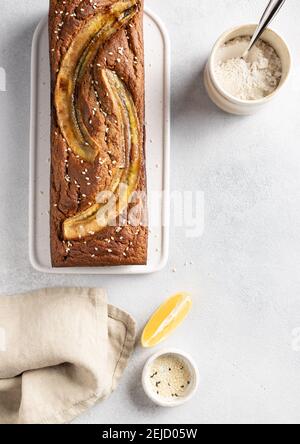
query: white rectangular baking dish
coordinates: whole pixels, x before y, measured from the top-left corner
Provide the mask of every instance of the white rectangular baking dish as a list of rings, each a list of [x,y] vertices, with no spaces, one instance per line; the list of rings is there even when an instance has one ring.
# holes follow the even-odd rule
[[[66,274],[141,274],[151,273],[161,270],[166,264],[168,258],[169,238],[169,211],[168,198],[169,192],[170,154],[170,47],[167,33],[161,21],[149,10],[145,10],[144,21],[145,49],[146,103],[146,131],[147,139],[146,146],[148,190],[150,198],[149,203],[149,226],[150,230],[149,241],[148,264],[143,266],[52,268],[50,256],[49,223],[50,148],[50,74],[48,54],[49,50],[48,41],[48,21],[46,17],[40,22],[33,37],[32,54],[31,89],[30,167],[29,226],[29,251],[30,261],[33,267],[40,272]],[[158,206],[155,197],[157,192],[164,192],[164,197]]]

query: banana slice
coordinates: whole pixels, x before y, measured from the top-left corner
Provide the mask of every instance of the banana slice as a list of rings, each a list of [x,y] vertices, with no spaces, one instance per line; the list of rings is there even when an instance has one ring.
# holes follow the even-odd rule
[[[61,130],[69,146],[75,154],[80,156],[80,158],[88,162],[93,162],[96,158],[100,150],[99,141],[94,140],[87,131],[83,129],[82,122],[78,122],[75,102],[76,98],[75,92],[78,83],[82,78],[87,68],[95,57],[99,49],[108,39],[133,18],[137,11],[137,4],[136,0],[130,0],[126,1],[120,1],[116,3],[110,8],[109,12],[96,14],[82,29],[75,38],[63,59],[57,78],[54,98],[58,121]]]
[[[91,235],[93,235],[109,225],[113,225],[117,217],[127,208],[131,195],[135,190],[139,179],[141,162],[141,156],[140,143],[141,133],[140,126],[135,106],[131,95],[124,84],[115,73],[107,69],[102,69],[101,73],[103,81],[111,98],[118,106],[119,110],[118,114],[122,120],[121,125],[124,131],[123,140],[125,141],[127,164],[123,170],[118,170],[122,173],[115,177],[111,187],[111,194],[104,202],[100,201],[87,210],[80,213],[66,220],[63,225],[63,232],[65,240],[74,240]]]

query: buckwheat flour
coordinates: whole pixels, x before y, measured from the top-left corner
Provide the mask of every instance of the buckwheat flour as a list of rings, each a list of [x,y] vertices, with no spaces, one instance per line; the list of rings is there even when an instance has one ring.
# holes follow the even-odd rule
[[[250,42],[250,37],[238,37],[228,42],[220,48],[219,57],[219,61],[215,67],[215,74],[218,82],[225,91],[239,99],[246,100],[255,100],[263,98],[275,91],[279,84],[282,76],[282,64],[280,59],[274,48],[262,40],[258,41],[249,54],[246,60],[240,58]]]

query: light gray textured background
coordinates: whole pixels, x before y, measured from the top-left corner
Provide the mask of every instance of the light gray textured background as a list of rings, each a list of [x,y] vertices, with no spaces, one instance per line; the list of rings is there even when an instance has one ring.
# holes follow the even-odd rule
[[[0,66],[7,71],[7,92],[0,92],[0,125],[1,159],[0,192],[0,293],[13,293],[46,286],[78,285],[83,286],[103,286],[108,290],[110,302],[123,307],[135,316],[141,328],[154,308],[167,296],[181,289],[191,291],[194,296],[194,308],[189,320],[165,345],[180,347],[193,354],[199,365],[202,379],[199,393],[191,403],[174,410],[163,410],[152,405],[144,396],[139,382],[142,366],[150,352],[138,349],[118,390],[109,400],[84,414],[76,421],[83,423],[283,423],[300,422],[300,354],[293,345],[293,330],[300,326],[300,245],[299,238],[300,216],[300,119],[299,114],[300,92],[299,68],[300,64],[300,1],[290,0],[273,26],[286,37],[292,49],[294,64],[293,76],[281,97],[260,115],[248,118],[237,118],[221,113],[211,104],[204,91],[202,79],[202,70],[213,43],[221,32],[234,25],[255,21],[267,1],[260,0],[146,0],[146,4],[159,14],[169,30],[172,46],[172,190],[202,190],[205,195],[205,231],[200,239],[187,239],[183,229],[171,228],[170,260],[166,269],[158,274],[145,277],[84,277],[47,276],[33,271],[28,260],[28,141],[29,121],[30,45],[35,26],[47,10],[48,0],[0,0],[1,12],[0,39]],[[193,265],[184,266],[185,260],[193,261]]]

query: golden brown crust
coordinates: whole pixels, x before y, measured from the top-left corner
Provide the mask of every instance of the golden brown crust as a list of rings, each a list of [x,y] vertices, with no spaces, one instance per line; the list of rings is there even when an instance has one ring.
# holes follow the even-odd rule
[[[54,100],[54,94],[57,76],[62,60],[75,36],[90,19],[101,10],[108,10],[118,0],[67,0],[50,0],[49,27],[52,102],[51,113],[51,206],[50,213],[52,265],[56,267],[97,266],[145,264],[147,260],[147,250],[148,228],[142,225],[132,226],[126,221],[118,221],[118,227],[108,227],[97,233],[85,238],[69,241],[64,240],[62,227],[65,220],[88,208],[95,203],[97,192],[107,189],[114,163],[119,162],[118,127],[115,127],[108,144],[102,143],[101,151],[93,163],[85,162],[73,153],[63,136],[58,124]],[[146,191],[144,144],[144,64],[142,23],[143,13],[143,1],[138,0],[139,10],[131,21],[111,37],[99,51],[93,65],[83,80],[78,96],[81,114],[86,126],[90,125],[91,134],[104,140],[109,117],[96,110],[95,86],[93,82],[97,81],[97,73],[95,66],[99,69],[106,68],[116,72],[119,78],[123,80],[134,101],[142,131],[140,146],[142,162],[137,191]],[[101,99],[107,110],[111,104],[105,95]]]

